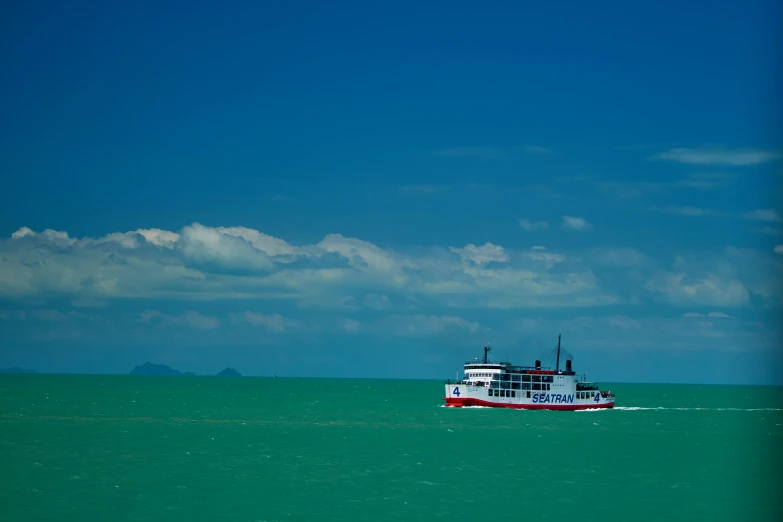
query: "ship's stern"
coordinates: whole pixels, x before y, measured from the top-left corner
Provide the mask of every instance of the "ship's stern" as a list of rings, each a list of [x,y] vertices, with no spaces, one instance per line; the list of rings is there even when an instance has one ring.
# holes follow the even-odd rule
[[[446,406],[451,407],[460,407],[464,405],[464,400],[467,396],[467,388],[465,384],[453,383],[447,383],[445,386],[445,396],[444,401],[446,402]]]

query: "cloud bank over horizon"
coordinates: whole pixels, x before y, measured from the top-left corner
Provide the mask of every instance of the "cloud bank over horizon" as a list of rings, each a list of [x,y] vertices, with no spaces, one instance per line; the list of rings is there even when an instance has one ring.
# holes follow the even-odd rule
[[[38,232],[24,226],[0,243],[0,298],[71,297],[82,299],[130,298],[160,298],[182,300],[293,300],[305,305],[341,308],[358,297],[377,294],[392,295],[408,305],[427,303],[448,308],[473,308],[584,307],[614,305],[665,304],[669,306],[715,305],[746,308],[753,301],[765,306],[780,305],[782,265],[775,253],[729,247],[720,252],[685,252],[671,260],[632,248],[594,248],[581,251],[555,251],[538,245],[527,249],[511,249],[492,244],[398,249],[384,248],[362,239],[329,234],[315,244],[297,245],[246,227],[212,227],[194,223],[176,231],[149,229],[110,233],[100,237],[72,238],[67,232],[49,229]],[[591,226],[584,219],[563,216],[563,228],[583,231]]]
[[[631,248],[591,248],[566,251],[537,245],[522,250],[489,243],[388,249],[361,239],[329,234],[315,244],[296,245],[248,227],[209,227],[195,222],[176,231],[148,229],[109,233],[100,237],[73,238],[65,231],[21,228],[0,242],[0,316],[0,328],[29,342],[68,340],[96,342],[118,332],[141,344],[171,338],[196,343],[222,343],[228,335],[232,343],[270,345],[286,339],[312,343],[313,336],[429,339],[434,336],[471,350],[489,338],[511,346],[523,339],[548,339],[563,332],[589,350],[718,350],[726,353],[763,352],[776,344],[780,331],[755,317],[753,309],[774,309],[780,305],[783,262],[777,253],[728,247],[719,252],[683,252],[672,258]],[[564,219],[564,226],[580,231],[586,221]],[[435,359],[446,362],[443,349]]]

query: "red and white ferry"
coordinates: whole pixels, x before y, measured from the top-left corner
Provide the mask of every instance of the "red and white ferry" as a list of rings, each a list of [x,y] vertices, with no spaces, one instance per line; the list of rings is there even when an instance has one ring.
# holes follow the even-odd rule
[[[464,367],[464,379],[458,382],[447,381],[446,386],[446,407],[479,406],[522,409],[553,410],[575,410],[609,408],[614,408],[615,398],[611,391],[599,389],[598,382],[579,381],[568,359],[564,371],[559,370],[560,348],[560,335],[558,339],[556,370],[542,369],[540,360],[536,360],[534,367],[513,366],[508,362],[488,362],[487,357],[490,347],[484,345],[484,354],[482,362],[465,362]]]

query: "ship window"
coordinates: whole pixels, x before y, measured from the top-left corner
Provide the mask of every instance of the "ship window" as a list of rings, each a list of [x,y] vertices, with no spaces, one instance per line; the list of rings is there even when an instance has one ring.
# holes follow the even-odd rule
[[[517,382],[513,382],[512,385],[512,389],[520,389],[520,383]]]
[[[526,397],[529,398],[531,397],[531,392],[529,391],[526,392]]]
[[[521,380],[521,375],[515,374],[516,375],[512,375],[512,381],[517,381],[517,382]]]
[[[493,391],[492,389],[488,389],[488,396],[492,396],[493,395]]]
[[[532,378],[533,382],[541,382],[541,376],[539,375],[534,375]]]
[[[531,387],[531,383],[522,383],[522,389],[529,390]]]
[[[553,376],[549,375],[545,376],[543,376],[542,381],[552,383],[553,381]]]
[[[532,385],[532,389],[535,390],[541,390],[541,384],[539,383],[535,383]]]
[[[547,383],[546,386],[546,390],[550,390],[551,389],[551,385]]]
[[[526,382],[530,382],[531,380],[531,376],[529,375],[523,375],[522,378],[522,380]]]
[[[511,391],[511,395],[512,397],[516,397],[515,391]]]

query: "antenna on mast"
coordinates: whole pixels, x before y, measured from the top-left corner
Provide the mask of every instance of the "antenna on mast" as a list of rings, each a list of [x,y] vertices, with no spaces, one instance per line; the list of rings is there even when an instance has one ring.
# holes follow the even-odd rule
[[[559,368],[560,348],[560,344],[561,334],[559,334],[558,339],[557,359],[556,362],[556,372],[559,373]]]
[[[484,348],[483,363],[483,364],[487,364],[487,357],[488,351],[492,350],[491,349],[489,345],[490,344],[485,344]]]

